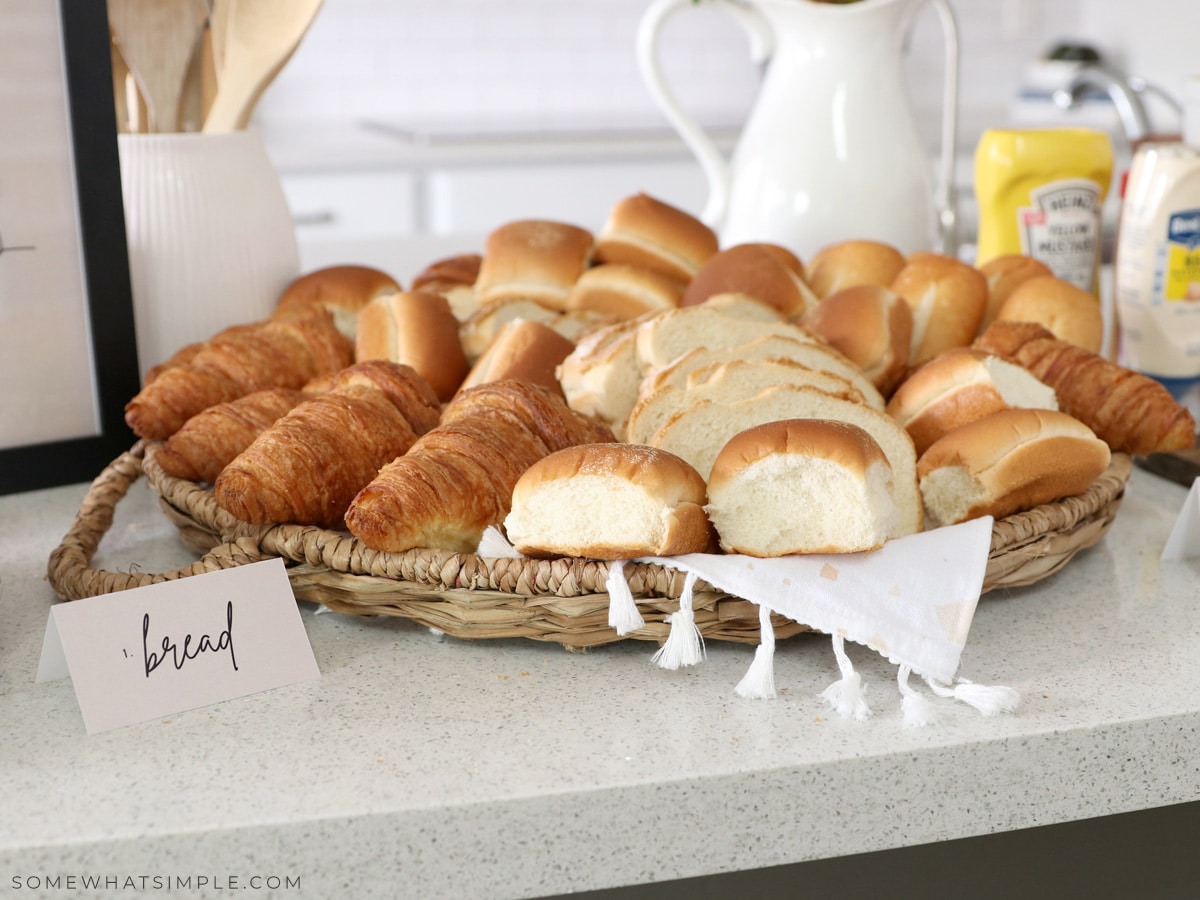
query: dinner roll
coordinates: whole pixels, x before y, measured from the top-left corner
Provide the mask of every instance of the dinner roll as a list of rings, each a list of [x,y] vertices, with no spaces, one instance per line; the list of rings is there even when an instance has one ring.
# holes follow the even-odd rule
[[[505,325],[487,349],[474,364],[461,385],[459,391],[492,381],[515,380],[543,385],[561,396],[563,392],[556,374],[558,365],[574,350],[575,344],[546,324],[530,320],[518,319]]]
[[[797,321],[801,326],[821,337],[859,366],[883,395],[888,396],[908,372],[913,328],[912,312],[906,301],[886,287],[873,284],[863,284],[832,292]]]
[[[847,240],[822,248],[812,257],[806,269],[806,279],[818,298],[823,298],[835,292],[859,285],[890,285],[906,263],[904,255],[896,248],[886,243],[870,240]]]
[[[999,518],[1083,492],[1110,464],[1110,448],[1080,421],[1060,411],[1027,409],[1005,409],[991,414],[954,430],[932,445],[918,461],[918,477],[928,524],[937,527],[987,515]]]
[[[1000,308],[1015,289],[1030,278],[1052,276],[1054,272],[1038,259],[1022,254],[1006,254],[994,258],[977,267],[987,280],[989,293],[988,305],[979,329],[980,333],[995,320]]]
[[[705,482],[691,466],[669,453],[642,446],[619,443],[598,443],[571,447],[551,454],[527,469],[513,488],[511,509],[503,522],[508,538],[518,551],[530,556],[571,556],[613,560],[701,552],[711,549],[712,531],[703,507],[706,500]]]
[[[1010,407],[1058,409],[1055,392],[1022,367],[977,349],[956,348],[937,357],[919,368],[898,388],[889,401],[886,411],[908,430],[919,455],[947,432],[991,413]]]
[[[647,267],[621,263],[607,263],[594,266],[583,273],[572,287],[566,302],[567,311],[584,310],[596,312],[616,320],[627,319],[649,312],[678,307],[684,291],[683,284]]]
[[[711,228],[692,215],[644,193],[640,193],[623,199],[612,208],[605,224],[596,239],[595,258],[596,263],[625,263],[652,269],[685,284],[718,249],[718,238]]]
[[[707,512],[716,530],[722,551],[772,557],[804,553],[843,553],[875,549],[899,533],[891,467],[882,449],[864,429],[845,422],[819,419],[793,419],[766,423],[734,435],[718,454],[709,479]]]
[[[716,294],[731,293],[747,294],[774,307],[786,316],[802,315],[816,302],[816,298],[799,273],[793,270],[781,256],[778,248],[772,248],[759,243],[746,243],[733,246],[714,255],[702,266],[689,283],[682,299],[682,306],[695,306]]]
[[[1024,281],[1010,295],[997,313],[997,320],[1033,322],[1043,325],[1058,338],[1095,353],[1099,353],[1103,339],[1103,321],[1099,303],[1093,294],[1065,280],[1052,276],[1039,276]]]
[[[571,287],[591,262],[595,239],[590,231],[571,224],[545,220],[520,220],[507,223],[493,230],[487,237],[483,257],[475,284],[475,294],[481,306],[511,299],[527,299],[558,311],[564,310]]]
[[[913,314],[913,330],[909,362],[910,367],[916,367],[949,349],[968,345],[975,337],[987,307],[988,291],[986,277],[972,266],[950,256],[929,252],[921,252],[909,256],[905,265],[889,287],[908,302]]]
[[[399,292],[402,286],[386,272],[364,265],[336,265],[318,269],[301,276],[290,283],[281,296],[276,307],[276,312],[289,312],[315,306],[329,310],[339,331],[354,341],[358,315],[364,307],[377,297]]]
[[[452,397],[467,374],[469,367],[459,336],[459,323],[443,295],[409,291],[378,297],[366,306],[360,314],[355,347],[355,361],[382,359],[410,366],[430,383],[441,401]]]
[[[479,306],[474,287],[482,260],[482,255],[473,253],[465,253],[437,260],[429,264],[414,276],[411,285],[411,290],[441,294],[447,298],[456,317],[462,322]]]

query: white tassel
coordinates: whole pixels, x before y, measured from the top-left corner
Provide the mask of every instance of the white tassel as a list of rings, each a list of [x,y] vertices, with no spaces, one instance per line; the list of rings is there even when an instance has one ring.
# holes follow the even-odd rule
[[[698,664],[704,657],[703,637],[695,622],[693,606],[693,590],[697,577],[694,572],[687,572],[684,588],[679,600],[679,610],[666,618],[670,625],[670,630],[666,641],[652,657],[652,661],[662,668],[673,670],[685,666]]]
[[[623,636],[642,627],[645,623],[631,592],[624,574],[625,561],[619,560],[610,563],[606,587],[609,596],[608,625],[615,628],[618,634]]]
[[[854,669],[844,649],[844,638],[835,633],[832,638],[834,652],[842,678],[824,690],[820,696],[840,715],[862,721],[871,716],[871,710],[865,699],[865,687],[860,676]]]
[[[489,558],[510,558],[517,559],[524,558],[522,554],[514,548],[505,535],[494,526],[488,525],[482,534],[476,551],[476,555]]]
[[[937,711],[929,699],[912,688],[908,681],[912,669],[906,665],[901,665],[898,674],[898,684],[902,699],[901,705],[904,723],[905,727],[922,727],[934,724],[939,720]]]
[[[770,699],[776,697],[776,691],[773,668],[773,659],[775,647],[775,636],[770,617],[770,610],[765,606],[760,605],[759,614],[761,639],[751,664],[745,675],[735,688],[735,693],[742,697],[753,699]]]
[[[926,681],[934,692],[940,696],[950,697],[973,707],[983,715],[988,717],[1003,713],[1012,713],[1020,704],[1020,693],[1014,689],[1004,686],[993,686],[979,685],[959,677],[952,687],[927,677]]]

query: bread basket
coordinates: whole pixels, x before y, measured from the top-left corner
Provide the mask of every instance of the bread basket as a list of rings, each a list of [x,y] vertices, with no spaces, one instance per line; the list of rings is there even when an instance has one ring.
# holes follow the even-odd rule
[[[677,609],[685,574],[655,564],[626,564],[625,574],[646,625],[621,637],[607,623],[607,562],[572,558],[542,560],[495,558],[430,549],[393,553],[375,552],[347,534],[300,525],[246,526],[219,509],[207,487],[168,476],[154,461],[160,442],[140,442],[109,464],[92,483],[69,530],[49,559],[48,579],[58,596],[67,600],[88,597],[278,557],[285,561],[295,596],[344,614],[400,616],[463,639],[522,638],[557,642],[569,649],[582,649],[624,639],[665,641],[670,625],[663,620]],[[1127,454],[1114,454],[1110,467],[1084,493],[995,521],[983,591],[1030,585],[1058,571],[1078,552],[1095,544],[1105,535],[1116,516],[1133,463]],[[187,547],[202,555],[195,563],[173,572],[108,571],[92,568],[91,560],[113,521],[116,505],[143,474]],[[693,599],[696,623],[704,639],[757,643],[760,634],[757,606],[698,582]],[[807,626],[775,615],[772,622],[779,639],[810,630]]]

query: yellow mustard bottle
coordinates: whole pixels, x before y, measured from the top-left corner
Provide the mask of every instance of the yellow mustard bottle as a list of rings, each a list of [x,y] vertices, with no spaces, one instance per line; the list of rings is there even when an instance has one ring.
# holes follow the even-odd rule
[[[1040,260],[1057,276],[1099,296],[1099,274],[1103,248],[1102,209],[1113,175],[1113,146],[1106,132],[1084,128],[1044,128],[1040,129],[991,129],[984,132],[976,148],[974,183],[979,212],[977,267],[1001,255],[1020,253]]]

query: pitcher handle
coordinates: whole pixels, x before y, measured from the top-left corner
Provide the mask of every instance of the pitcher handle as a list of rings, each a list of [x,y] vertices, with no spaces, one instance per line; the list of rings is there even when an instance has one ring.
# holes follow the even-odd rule
[[[680,8],[694,6],[697,0],[656,0],[647,9],[640,22],[636,42],[637,59],[643,79],[664,115],[699,161],[709,185],[709,197],[700,217],[710,227],[717,227],[724,218],[727,209],[731,184],[731,173],[728,161],[711,138],[690,114],[683,109],[673,93],[667,86],[661,70],[658,43],[662,27],[669,17]],[[750,40],[751,58],[757,64],[768,59],[774,48],[774,34],[767,19],[752,6],[733,0],[710,0],[723,6],[746,30]]]
[[[960,71],[958,30],[955,16],[948,0],[930,0],[940,19],[943,31],[945,51],[940,165],[935,197],[943,253],[956,255],[958,247],[958,224],[957,191],[955,182],[958,94]]]

